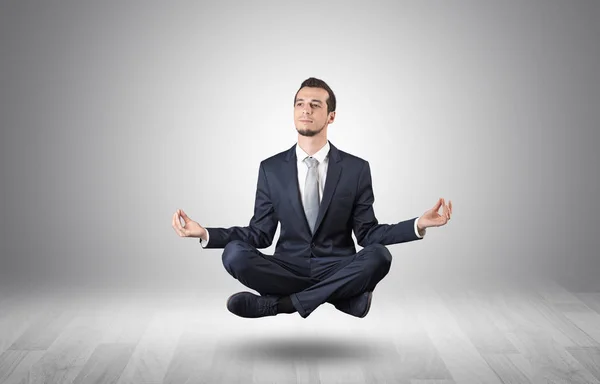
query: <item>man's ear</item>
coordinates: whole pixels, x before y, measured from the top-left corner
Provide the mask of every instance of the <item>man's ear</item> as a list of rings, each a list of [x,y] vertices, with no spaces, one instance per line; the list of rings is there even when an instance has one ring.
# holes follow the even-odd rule
[[[328,123],[330,124],[334,122],[336,112],[334,111],[329,113],[329,119]]]

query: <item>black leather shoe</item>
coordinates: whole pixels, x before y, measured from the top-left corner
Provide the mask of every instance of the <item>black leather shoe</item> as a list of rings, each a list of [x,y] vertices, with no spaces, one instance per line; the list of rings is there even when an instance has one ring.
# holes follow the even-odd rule
[[[227,309],[232,313],[238,316],[248,318],[254,318],[278,315],[277,306],[279,297],[275,296],[261,296],[253,294],[249,292],[240,292],[230,296],[227,301]]]
[[[373,292],[369,291],[348,299],[335,302],[334,305],[338,310],[356,317],[363,318],[368,314],[371,304]]]

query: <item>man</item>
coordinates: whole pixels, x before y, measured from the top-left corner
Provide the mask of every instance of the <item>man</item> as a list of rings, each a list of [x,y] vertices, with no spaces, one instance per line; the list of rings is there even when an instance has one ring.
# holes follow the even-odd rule
[[[298,136],[297,145],[264,160],[260,164],[253,216],[247,227],[205,228],[193,221],[179,208],[173,216],[173,228],[180,237],[198,237],[203,248],[223,248],[222,260],[226,271],[246,286],[259,292],[261,296],[246,292],[235,293],[227,301],[227,309],[238,316],[252,318],[298,312],[304,319],[323,303],[328,302],[344,313],[363,318],[369,311],[375,286],[386,276],[390,268],[392,256],[385,246],[422,239],[427,228],[445,225],[452,215],[452,203],[440,198],[434,206],[420,217],[393,224],[379,224],[373,209],[374,198],[369,162],[338,149],[327,139],[327,126],[335,121],[336,101],[334,93],[324,81],[311,77],[302,83],[294,98],[294,120]],[[263,254],[257,249],[270,247],[278,224],[281,223],[280,236],[273,256]],[[352,230],[362,250],[357,252],[351,235]],[[442,205],[444,210],[440,216],[437,212]],[[180,217],[186,223],[182,227]]]

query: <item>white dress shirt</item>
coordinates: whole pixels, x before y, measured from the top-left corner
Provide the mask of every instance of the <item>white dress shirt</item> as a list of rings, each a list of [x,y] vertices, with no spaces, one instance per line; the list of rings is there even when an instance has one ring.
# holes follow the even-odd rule
[[[315,153],[312,157],[318,160],[317,171],[318,169],[319,197],[320,202],[322,198],[325,184],[328,165],[330,145],[328,140],[327,142],[320,150]],[[301,201],[303,201],[305,183],[308,170],[308,166],[304,161],[304,159],[309,156],[297,143],[296,148],[298,183],[301,196]],[[207,231],[207,242],[200,238],[200,242],[203,248],[208,244],[209,238],[208,229]],[[415,233],[417,237],[422,238],[418,231],[417,224],[418,218],[414,224]],[[425,235],[426,230],[424,230]]]

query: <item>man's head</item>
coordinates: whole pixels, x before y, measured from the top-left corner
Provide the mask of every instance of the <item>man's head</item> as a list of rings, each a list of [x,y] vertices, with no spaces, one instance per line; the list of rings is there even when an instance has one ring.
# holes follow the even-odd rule
[[[314,136],[320,133],[329,124],[333,123],[335,117],[336,99],[334,93],[324,81],[312,77],[302,82],[302,83],[294,98],[294,121],[298,133],[304,136]]]

